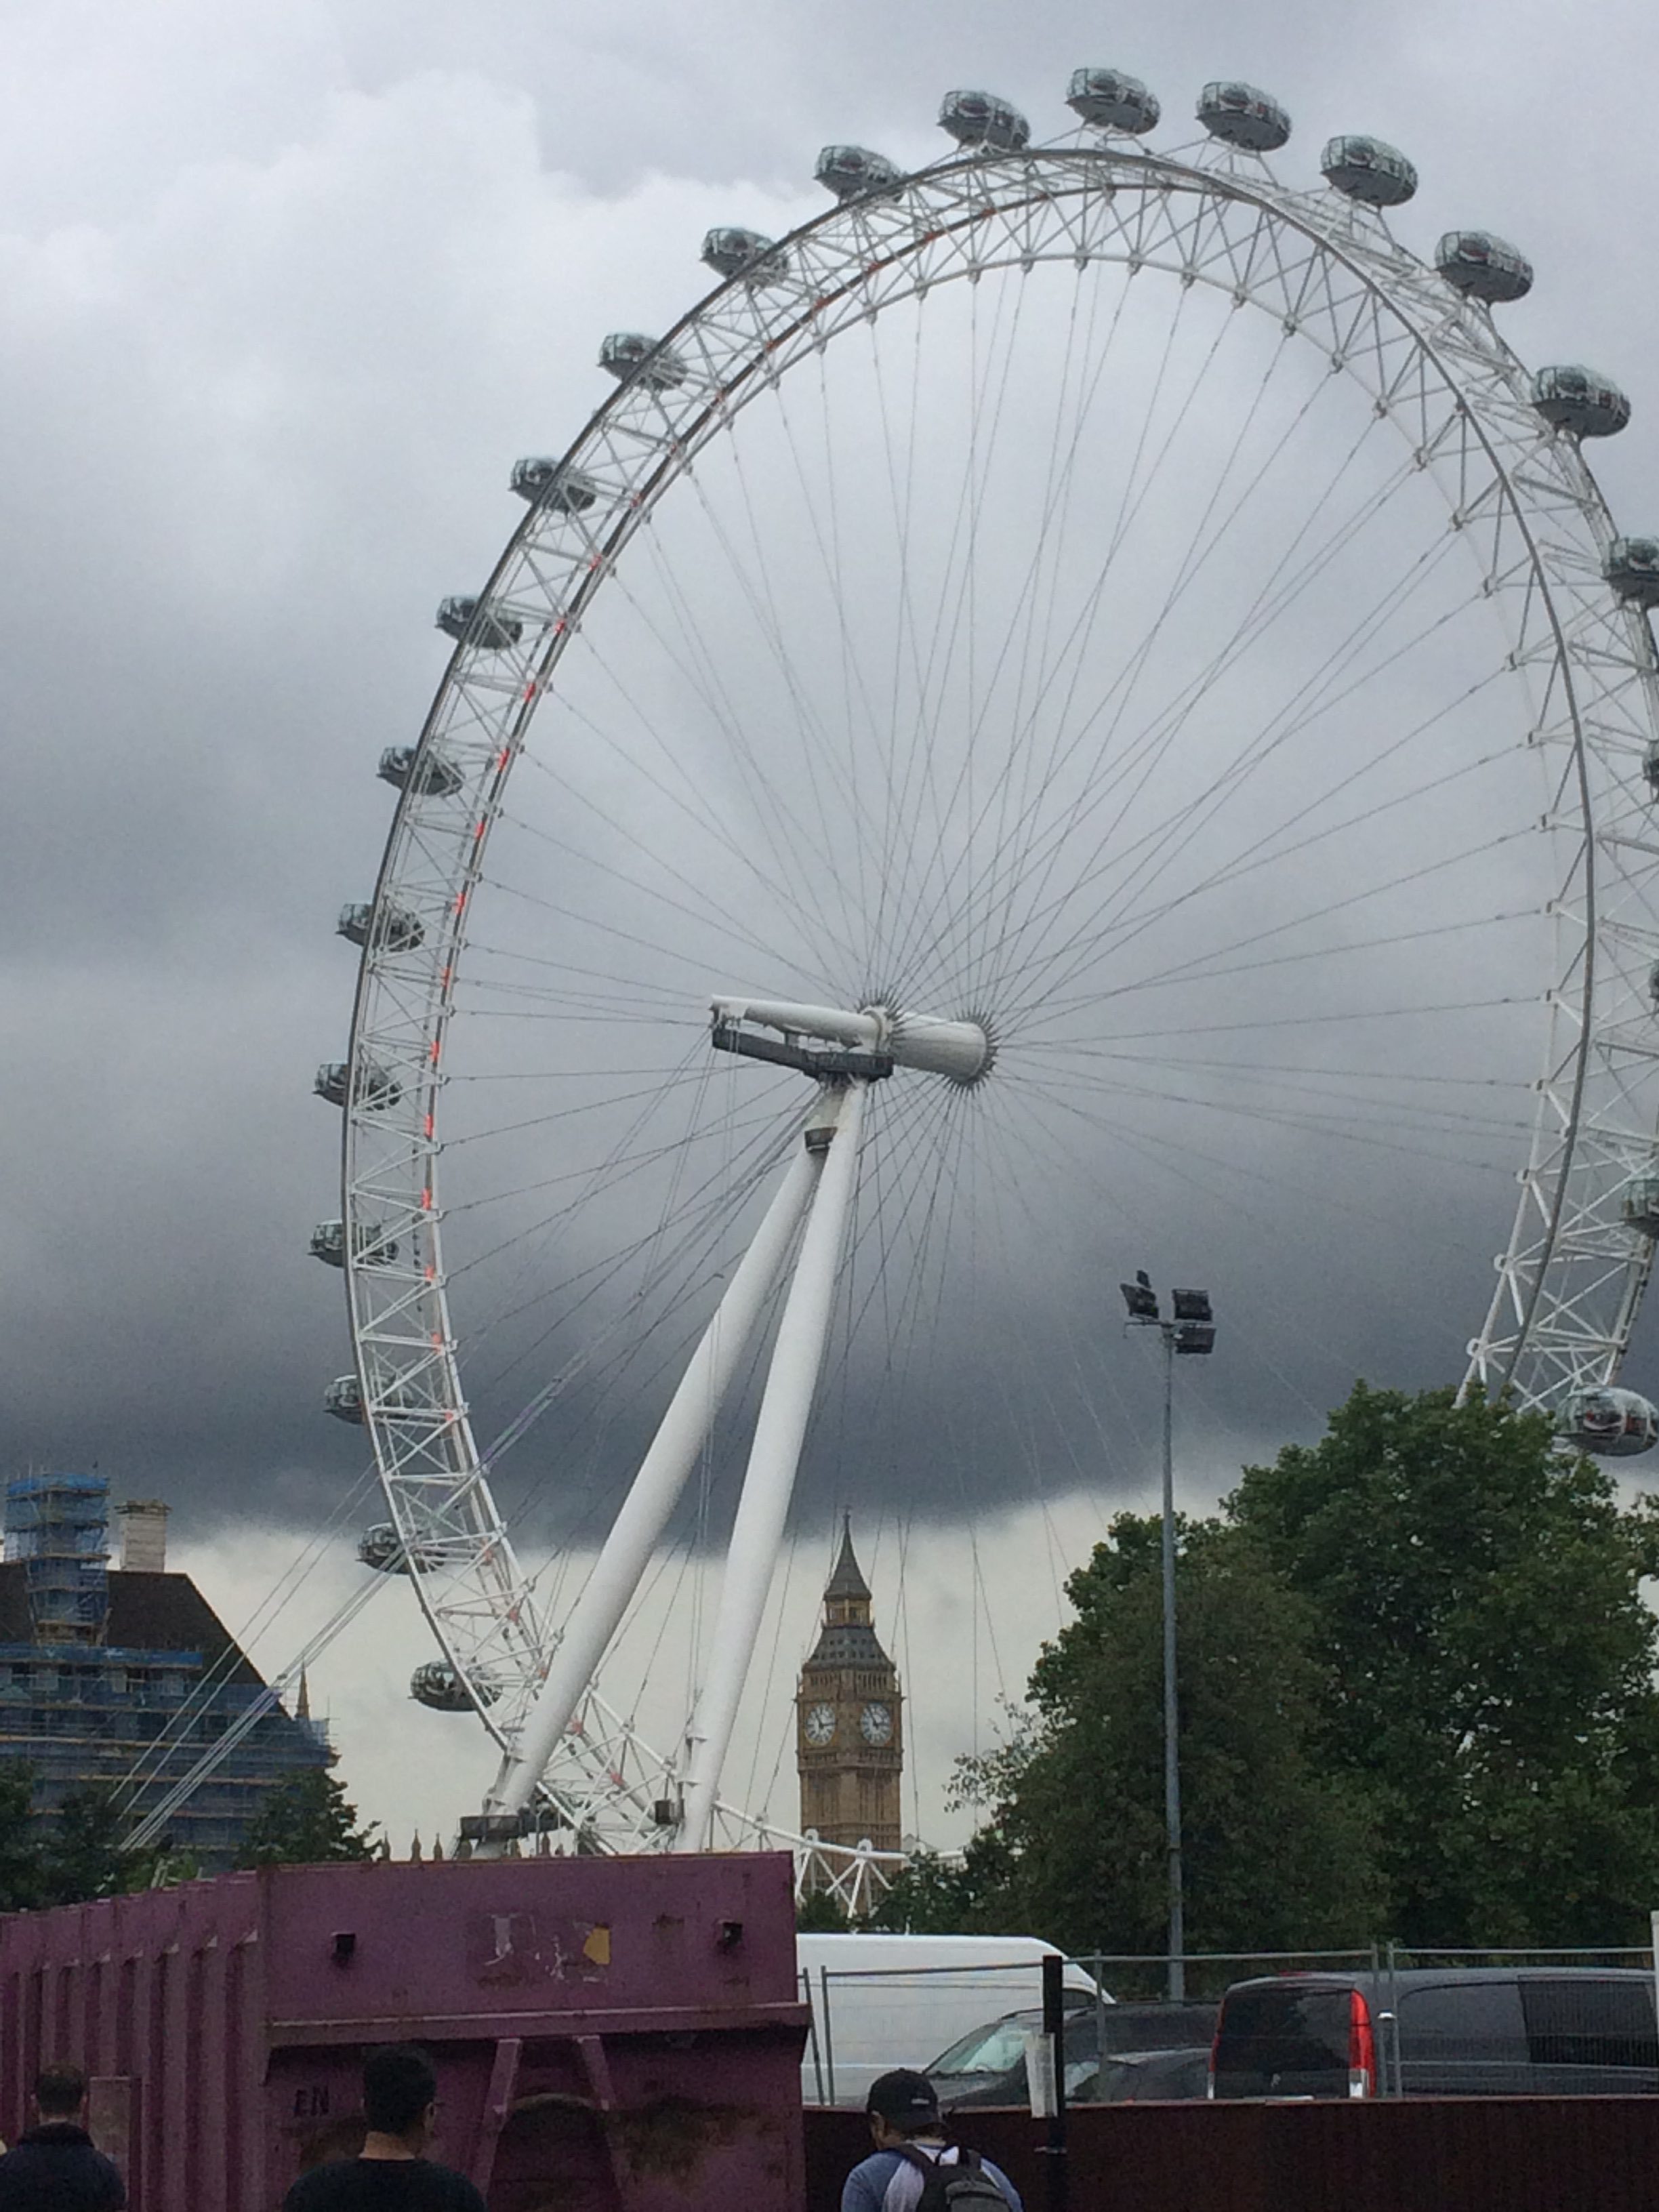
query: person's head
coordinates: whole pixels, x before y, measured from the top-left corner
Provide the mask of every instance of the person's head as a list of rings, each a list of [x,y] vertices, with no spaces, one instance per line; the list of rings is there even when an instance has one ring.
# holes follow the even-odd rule
[[[433,2130],[437,2084],[434,2071],[426,2054],[415,2045],[403,2045],[380,2047],[367,2053],[363,2067],[363,2106],[368,2130],[396,2136],[418,2149],[430,2140]]]
[[[61,2063],[46,2065],[37,2075],[35,2085],[35,2102],[42,2122],[76,2120],[86,2101],[87,2086],[85,2075],[78,2067]]]
[[[900,2068],[882,2075],[872,2083],[866,2096],[866,2112],[872,2138],[878,2148],[890,2148],[915,2139],[938,2136],[943,2132],[936,2093],[924,2074]]]

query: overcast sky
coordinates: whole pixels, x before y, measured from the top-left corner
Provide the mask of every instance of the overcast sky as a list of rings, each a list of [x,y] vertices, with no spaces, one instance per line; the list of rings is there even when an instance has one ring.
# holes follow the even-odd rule
[[[504,476],[518,453],[559,450],[605,392],[593,356],[606,330],[663,328],[698,294],[697,240],[720,220],[781,231],[823,204],[810,173],[822,143],[852,138],[911,166],[938,156],[937,100],[952,84],[988,84],[1057,132],[1068,72],[1083,61],[1134,70],[1162,95],[1172,145],[1205,78],[1237,74],[1276,92],[1297,122],[1280,173],[1310,182],[1327,134],[1364,129],[1404,146],[1424,179],[1400,233],[1419,252],[1452,222],[1487,225],[1525,248],[1539,283],[1504,328],[1528,360],[1587,358],[1625,381],[1636,419],[1597,465],[1616,515],[1635,530],[1659,520],[1659,388],[1650,244],[1652,17],[1631,0],[1588,6],[1461,0],[1364,9],[1334,0],[1179,6],[1108,25],[1081,4],[763,7],[750,0],[577,12],[503,0],[342,5],[11,0],[0,11],[0,396],[8,463],[0,612],[9,744],[0,845],[7,1196],[0,1220],[0,1404],[6,1465],[99,1466],[121,1491],[168,1497],[178,1536],[221,1577],[227,1618],[256,1603],[264,1548],[307,1534],[362,1468],[362,1441],[320,1415],[321,1383],[348,1364],[338,1284],[305,1255],[311,1224],[336,1210],[337,1121],[308,1093],[313,1066],[343,1049],[353,969],[333,913],[371,887],[390,802],[372,767],[383,744],[412,741],[448,650],[430,623],[438,598],[477,585],[513,523]],[[1372,1223],[1343,1314],[1326,1283],[1279,1322],[1239,1311],[1307,1262],[1297,1224],[1277,1249],[1194,1221],[1158,1265],[1232,1267],[1234,1372],[1193,1379],[1195,1488],[1218,1491],[1240,1458],[1308,1430],[1362,1366],[1379,1381],[1453,1379],[1463,1333],[1413,1312],[1435,1260],[1410,1222]],[[372,1811],[420,1815],[386,1735],[410,1661],[374,1681],[375,1640],[354,1644],[345,1765]],[[1141,1494],[1155,1426],[1128,1366],[1109,1386],[1112,1463],[1097,1504]],[[955,1575],[972,1487],[921,1468],[915,1510],[941,1523],[926,1571]],[[831,1486],[821,1484],[779,1651],[799,1656]],[[1051,1575],[1032,1568],[1038,1591],[1005,1635],[1028,1648],[1053,1618]],[[1504,1233],[1483,1185],[1467,1210],[1482,1268]],[[1005,1556],[1042,1562],[1054,1546],[1034,1504]],[[939,1714],[930,1772],[969,1722]],[[336,1597],[351,1577],[349,1544],[323,1578]],[[1016,1687],[1030,1653],[998,1661]]]

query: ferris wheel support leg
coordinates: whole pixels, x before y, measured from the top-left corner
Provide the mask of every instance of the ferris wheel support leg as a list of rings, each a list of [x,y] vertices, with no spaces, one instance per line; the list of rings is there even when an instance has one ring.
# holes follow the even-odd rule
[[[726,1564],[707,1681],[690,1727],[691,1752],[678,1850],[706,1850],[710,1844],[720,1778],[773,1578],[833,1312],[835,1290],[855,1183],[866,1084],[854,1080],[840,1095],[829,1149],[778,1330]]]
[[[825,1155],[801,1144],[690,1359],[552,1657],[548,1674],[487,1799],[487,1811],[517,1812],[529,1802],[561,1736],[567,1729],[646,1569],[708,1435],[723,1396],[783,1266],[798,1225],[817,1188]]]

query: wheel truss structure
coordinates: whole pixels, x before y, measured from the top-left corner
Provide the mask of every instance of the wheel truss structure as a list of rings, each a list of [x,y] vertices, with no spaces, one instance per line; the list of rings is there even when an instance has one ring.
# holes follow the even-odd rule
[[[1507,667],[1526,688],[1552,865],[1547,1049],[1511,1235],[1486,1315],[1468,1349],[1468,1384],[1555,1410],[1576,1390],[1616,1380],[1652,1261],[1653,1233],[1631,1222],[1627,1193],[1655,1164],[1658,841],[1644,766],[1659,721],[1647,617],[1610,591],[1602,572],[1615,532],[1576,438],[1540,415],[1530,375],[1496,332],[1491,313],[1400,246],[1380,215],[1334,192],[1287,189],[1260,159],[1212,143],[1164,155],[1127,139],[1087,133],[1042,149],[968,151],[831,208],[716,288],[641,358],[560,459],[472,604],[404,781],[369,912],[360,917],[361,959],[344,1089],[343,1243],[359,1402],[404,1559],[456,1684],[511,1763],[564,1630],[514,1546],[470,1416],[447,1273],[444,1171],[453,1028],[489,846],[538,713],[560,696],[562,663],[659,509],[759,398],[816,375],[827,348],[949,285],[1112,265],[1140,284],[1159,278],[1257,313],[1361,394],[1419,480],[1435,488],[1508,639]],[[672,1848],[689,1767],[684,1747],[653,1748],[624,1698],[612,1702],[588,1678],[535,1782],[567,1833],[589,1849]],[[838,1850],[755,1816],[727,1790],[699,1833],[707,1844],[789,1844],[809,1885],[860,1906],[895,1861],[879,1852]]]

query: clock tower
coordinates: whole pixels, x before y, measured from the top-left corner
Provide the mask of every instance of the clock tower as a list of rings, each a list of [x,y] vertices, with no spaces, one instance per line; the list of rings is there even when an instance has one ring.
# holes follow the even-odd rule
[[[823,1595],[824,1619],[817,1642],[802,1670],[797,1698],[797,1733],[802,1829],[815,1831],[823,1841],[852,1847],[866,1839],[876,1849],[897,1851],[901,1844],[901,1790],[902,1766],[902,1697],[897,1671],[878,1641],[872,1622],[872,1595],[854,1553],[849,1519],[844,1522],[840,1554]]]

